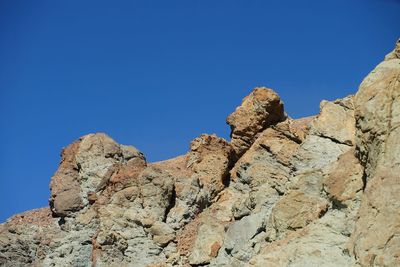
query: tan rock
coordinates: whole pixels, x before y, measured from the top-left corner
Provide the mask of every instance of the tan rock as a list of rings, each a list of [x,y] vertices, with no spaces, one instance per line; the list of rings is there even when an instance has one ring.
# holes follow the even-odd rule
[[[297,173],[308,173],[318,171],[320,171],[326,174],[330,171],[331,164],[337,161],[338,157],[344,153],[351,149],[351,146],[341,143],[335,142],[329,138],[318,136],[313,134],[309,134],[306,138],[301,144],[299,148],[292,158],[291,163]]]
[[[174,184],[173,177],[168,173],[162,170],[152,166],[150,166],[143,171],[138,178],[138,184],[140,188],[141,205],[142,205],[144,209],[148,211],[149,215],[155,220],[161,221],[165,220],[167,208],[169,207],[173,196]]]
[[[328,219],[325,215],[322,221],[315,221],[304,228],[288,233],[284,239],[265,244],[259,253],[242,266],[252,266],[257,267],[272,266],[277,267],[296,266],[300,267],[305,266],[325,266],[329,267],[344,266],[354,266],[354,259],[346,253],[346,244],[348,237],[341,234],[337,230],[332,228],[332,224],[340,224],[344,218],[340,217],[333,220],[324,220]]]
[[[290,176],[290,163],[291,158],[296,152],[300,145],[292,139],[288,138],[286,134],[278,129],[269,128],[263,131],[251,147],[239,160],[231,171],[231,176],[233,181],[238,181],[250,185],[250,187],[254,188],[264,183],[268,183],[281,192],[284,192]]]
[[[198,234],[199,228],[202,222],[201,218],[197,217],[189,222],[177,235],[176,239],[177,241],[177,248],[180,254],[183,255],[188,256],[192,250],[193,246]]]
[[[255,88],[252,93],[244,98],[241,105],[233,113],[228,116],[227,121],[231,128],[231,143],[236,152],[240,157],[251,145],[255,141],[257,134],[269,126],[277,123],[286,119],[284,112],[283,104],[277,94],[271,89],[262,87],[260,88]]]
[[[361,205],[356,223],[356,229],[352,234],[349,246],[350,250],[362,266],[396,266],[400,264],[400,240],[399,236],[400,230],[400,216],[399,212],[400,206],[398,199],[400,189],[398,173],[381,173],[373,177],[367,184],[364,195],[361,200]]]
[[[349,96],[343,99],[339,99],[332,102],[326,101],[322,101],[320,105],[320,114],[313,120],[311,128],[311,133],[315,134],[320,136],[329,138],[337,142],[349,145],[353,145],[355,136],[355,121],[354,114],[353,97]]]
[[[50,184],[51,192],[50,205],[55,215],[65,217],[81,209],[93,201],[94,193],[103,190],[109,185],[111,177],[119,168],[122,165],[118,173],[113,178],[114,186],[118,185],[119,191],[130,184],[123,185],[122,182],[129,171],[129,176],[136,176],[144,169],[145,163],[144,156],[134,148],[117,144],[113,139],[102,133],[85,135],[62,151],[62,159],[59,168],[53,177]]]
[[[0,266],[220,266],[400,266],[400,79],[400,41],[394,51],[364,79],[357,94],[331,102],[322,102],[319,116],[294,120],[285,116],[282,103],[276,93],[267,88],[256,88],[227,120],[231,127],[231,143],[214,135],[203,135],[193,140],[188,153],[170,160],[147,164],[144,155],[135,148],[118,144],[105,134],[88,134],[69,146],[63,151],[60,165],[51,182],[50,208],[35,210],[14,216],[0,226]]]
[[[207,262],[216,257],[219,250],[223,245],[225,226],[232,222],[232,206],[238,196],[231,189],[226,189],[219,195],[215,202],[212,203],[211,206],[205,209],[192,220],[180,231],[178,230],[177,239],[177,247],[180,254],[190,258],[194,262],[202,261]],[[208,237],[212,231],[213,232],[212,237]]]
[[[21,225],[23,226],[28,224],[31,225],[35,225],[43,227],[49,227],[53,226],[55,221],[54,221],[52,217],[51,211],[47,206],[46,208],[32,209],[34,210],[27,211],[20,214],[15,215],[8,220],[7,223],[10,226],[14,226]]]
[[[137,179],[140,174],[146,167],[146,162],[141,158],[134,158],[123,164],[117,165],[114,170],[112,175],[110,178],[109,183],[113,186],[113,190],[119,191],[127,187],[132,186],[137,184]]]
[[[233,211],[232,213],[233,206],[236,200],[240,197],[237,193],[237,192],[229,188],[227,188],[219,194],[217,198],[204,213],[208,213],[208,216],[211,216],[217,220],[217,221],[226,223],[230,222],[233,218]]]
[[[49,249],[49,245],[56,237],[61,235],[59,231],[57,221],[52,216],[52,211],[48,208],[40,208],[15,215],[9,219],[4,223],[0,224],[0,266],[42,266],[43,260],[47,255]]]
[[[298,119],[288,119],[285,124],[285,122],[277,124],[277,128],[284,132],[294,136],[295,138],[299,140],[299,142],[303,142],[308,134],[309,133],[309,129],[310,123],[316,118],[313,116],[309,117],[306,117]]]
[[[89,208],[86,212],[82,213],[77,216],[77,222],[80,224],[87,225],[92,222],[92,221],[96,219],[97,215],[97,213],[95,209],[93,208]]]
[[[192,169],[188,167],[188,155],[182,155],[171,159],[157,162],[153,163],[149,163],[149,166],[154,166],[167,172],[174,177],[190,177],[193,173]]]
[[[219,249],[224,236],[224,225],[221,224],[211,219],[205,221],[199,226],[198,233],[193,246],[191,253],[189,257],[189,263],[192,265],[206,264],[210,262],[210,260],[216,256]]]
[[[362,266],[400,266],[400,193],[400,182],[399,178],[400,168],[400,114],[400,59],[398,55],[399,44],[398,42],[395,51],[373,70],[363,81],[355,97],[355,110],[357,130],[356,135],[356,149],[358,155],[365,167],[365,181],[366,185],[362,199],[355,230],[351,237],[349,249]]]
[[[280,200],[277,203],[273,209],[270,222],[276,230],[277,237],[282,236],[288,231],[292,231],[298,229],[303,228],[313,221],[319,219],[327,210],[330,204],[325,199],[311,195],[309,195],[297,190],[291,191]]]
[[[200,187],[198,179],[199,178],[193,177],[194,172],[192,168],[188,166],[189,155],[191,153],[171,159],[149,164],[152,166],[161,169],[173,177],[174,183],[173,193],[175,202],[173,207],[168,212],[166,221],[176,229],[180,228],[194,217],[198,212],[199,206],[198,208],[197,202],[199,199]]]
[[[149,228],[149,232],[153,235],[153,240],[158,244],[162,246],[165,246],[175,238],[175,234],[173,229],[167,224],[162,222],[156,222]]]
[[[120,145],[115,142],[112,138],[103,133],[98,133],[94,134],[89,134],[81,138],[81,141],[77,152],[75,156],[76,161],[79,166],[79,174],[78,179],[82,193],[83,202],[86,205],[88,201],[86,197],[89,192],[96,192],[105,188],[109,183],[110,178],[116,170],[119,163],[124,161],[123,152]]]
[[[356,194],[363,189],[363,182],[362,178],[364,173],[363,168],[354,154],[355,152],[353,148],[339,157],[338,161],[334,164],[332,172],[325,178],[324,183],[324,187],[329,196],[332,200],[336,201],[345,205],[347,201],[351,201],[356,199]]]
[[[188,162],[188,166],[193,170],[195,178],[199,179],[201,185],[211,200],[213,198],[225,188],[228,182],[229,169],[233,166],[235,159],[235,152],[229,143],[222,138],[220,138],[215,135],[208,135],[204,134],[195,139],[191,142]]]
[[[81,195],[81,190],[78,178],[79,178],[78,165],[75,158],[81,141],[79,140],[62,150],[61,158],[62,157],[60,165],[57,171],[52,178],[50,184],[51,191],[50,206],[53,212],[54,213],[59,216],[65,216],[70,213],[78,210],[83,207],[83,201]]]
[[[384,164],[385,168],[395,167],[400,162],[400,158],[396,152],[399,144],[397,136],[398,133],[397,126],[400,122],[399,105],[399,93],[400,95],[399,85],[400,59],[396,58],[381,63],[365,78],[361,84],[358,92],[355,97],[355,111],[357,130],[356,136],[357,147],[356,151],[358,156],[362,161],[366,167],[366,172],[369,177],[372,177],[375,171],[380,164]],[[387,142],[391,142],[389,147]]]

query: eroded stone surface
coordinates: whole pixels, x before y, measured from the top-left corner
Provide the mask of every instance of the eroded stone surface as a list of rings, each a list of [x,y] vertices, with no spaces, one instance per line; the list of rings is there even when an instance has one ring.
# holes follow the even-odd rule
[[[348,96],[348,97],[331,102],[327,101],[322,101],[320,105],[320,113],[317,117],[317,119],[313,121],[312,130],[313,134],[328,138],[340,143],[350,145],[354,145],[355,133],[355,124],[354,111],[353,96]]]
[[[225,140],[214,135],[208,135],[204,134],[193,140],[190,146],[189,160],[188,165],[193,171],[195,176],[199,181],[201,186],[205,189],[205,193],[209,195],[210,198],[214,198],[225,187],[228,182],[229,176],[228,178],[229,171],[233,164],[236,157],[235,152],[230,144]]]
[[[237,154],[241,155],[249,148],[256,138],[257,134],[269,126],[284,120],[286,116],[284,113],[283,103],[281,102],[280,98],[272,89],[266,88],[255,88],[251,94],[243,99],[242,104],[231,114],[227,117],[227,122],[231,127],[231,142]]]
[[[365,166],[365,188],[357,218],[355,230],[352,234],[351,251],[362,266],[395,266],[400,264],[400,219],[399,215],[400,203],[400,180],[399,176],[400,165],[400,72],[399,41],[395,50],[364,79],[355,97],[356,133],[356,147],[358,156]]]
[[[363,189],[363,178],[364,170],[360,163],[354,154],[355,152],[353,148],[347,152],[341,155],[336,163],[334,164],[332,172],[325,178],[324,183],[325,190],[328,194],[331,199],[341,204],[345,205],[350,201],[356,199],[356,194]]]
[[[357,94],[333,101],[321,101],[320,115],[296,120],[286,117],[280,97],[270,89],[257,87],[227,119],[232,131],[230,142],[213,135],[203,134],[191,142],[188,153],[166,161],[147,163],[143,154],[133,147],[121,145],[103,133],[85,135],[63,150],[60,166],[51,181],[50,207],[34,210],[17,215],[0,225],[0,266],[137,266],[141,267],[206,266],[400,266],[400,183],[399,179],[400,167],[400,42],[395,49],[364,79]]]

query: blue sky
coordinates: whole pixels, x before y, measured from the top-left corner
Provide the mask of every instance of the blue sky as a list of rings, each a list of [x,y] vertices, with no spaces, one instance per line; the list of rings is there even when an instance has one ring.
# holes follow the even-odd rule
[[[229,138],[229,128],[225,123],[225,118],[255,86],[265,86],[273,88],[280,94],[289,115],[295,118],[317,114],[321,99],[333,100],[355,92],[362,79],[393,47],[400,34],[400,1],[389,0],[283,1],[196,1],[33,1],[3,0],[0,4],[0,222],[17,212],[47,205],[49,194],[48,184],[59,163],[61,149],[84,134],[95,132],[106,132],[120,143],[134,145],[145,153],[149,161],[163,160],[187,152],[190,141],[201,133],[213,133]]]

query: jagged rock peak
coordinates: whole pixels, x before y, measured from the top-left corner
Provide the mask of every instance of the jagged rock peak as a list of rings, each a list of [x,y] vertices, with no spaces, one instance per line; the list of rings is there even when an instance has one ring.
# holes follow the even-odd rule
[[[398,41],[395,49],[363,80],[357,94],[333,101],[321,101],[319,115],[294,120],[286,117],[280,97],[270,89],[257,87],[227,119],[232,130],[230,143],[217,135],[203,134],[192,141],[186,154],[161,162],[147,163],[143,154],[133,147],[120,145],[103,133],[85,135],[63,150],[61,163],[50,184],[51,190],[50,207],[30,211],[16,215],[0,225],[0,266],[132,266],[136,267],[213,266],[278,266],[326,266],[335,267],[400,266],[400,62]]]
[[[231,114],[227,118],[227,124],[229,124],[231,128],[231,143],[236,152],[240,157],[251,145],[255,140],[258,134],[267,127],[273,125],[286,119],[286,115],[284,112],[284,105],[277,93],[271,89],[264,87],[258,87],[253,90],[252,93],[244,98],[241,105]]]
[[[62,152],[60,166],[52,178],[50,185],[51,192],[50,205],[54,215],[64,217],[82,209],[93,199],[98,191],[104,189],[116,170],[117,163],[135,162],[136,165],[145,165],[145,159],[143,154],[135,148],[131,146],[118,145],[112,138],[103,133],[85,135],[67,147]]]

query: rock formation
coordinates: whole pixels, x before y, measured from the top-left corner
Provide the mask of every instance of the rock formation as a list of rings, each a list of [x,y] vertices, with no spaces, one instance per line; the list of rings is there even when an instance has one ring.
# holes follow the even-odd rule
[[[285,114],[282,101],[272,89],[256,88],[226,120],[231,127],[231,138],[229,142],[214,135],[204,134],[192,141],[188,153],[173,159],[148,164],[143,154],[134,147],[117,144],[113,139],[102,133],[85,135],[62,151],[60,167],[51,179],[50,207],[38,209],[15,215],[0,226],[0,266],[7,266],[207,266],[400,266],[400,41],[395,49],[365,78],[356,94],[338,100],[321,102],[320,115],[295,120]]]

